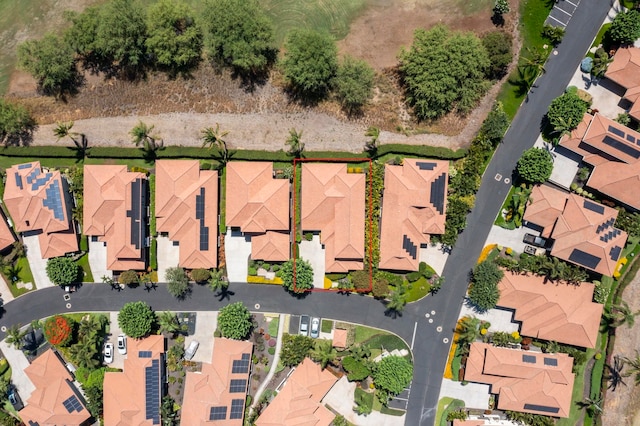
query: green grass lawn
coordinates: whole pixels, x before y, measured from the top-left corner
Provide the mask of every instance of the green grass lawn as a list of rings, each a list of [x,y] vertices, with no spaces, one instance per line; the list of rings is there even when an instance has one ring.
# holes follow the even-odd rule
[[[445,397],[440,399],[438,403],[435,421],[434,424],[436,426],[447,426],[447,422],[446,419],[448,412],[464,407],[464,402],[450,397]]]
[[[30,266],[26,257],[21,257],[17,260],[16,264],[18,280],[17,282],[21,281],[24,283],[32,283],[35,290],[35,284],[33,276],[31,271]],[[10,290],[13,296],[17,297],[30,291],[23,288],[18,288],[15,283],[11,281],[11,277],[4,273],[5,278],[8,284]]]
[[[321,331],[324,333],[330,333],[333,328],[333,321],[323,319],[321,325]]]
[[[80,267],[82,268],[83,272],[83,282],[94,282],[94,278],[89,264],[88,253],[84,255],[77,261],[77,262]]]
[[[402,339],[395,335],[388,333],[380,333],[375,335],[364,341],[371,349],[384,349],[390,352],[396,349],[400,350],[405,349],[410,352],[408,345]],[[356,333],[357,336],[357,330]]]
[[[361,343],[367,340],[373,336],[381,333],[381,330],[363,326],[356,326],[354,342],[357,343]]]
[[[456,348],[455,354],[451,364],[452,375],[454,381],[460,381],[459,372],[460,372],[462,357],[460,353],[460,348],[459,344]]]
[[[273,318],[269,323],[268,329],[268,333],[273,337],[277,336],[278,332],[279,320],[279,318]]]
[[[425,277],[422,277],[416,281],[412,283],[407,282],[408,288],[407,292],[405,294],[405,299],[407,303],[416,301],[421,299],[429,293],[431,286]]]

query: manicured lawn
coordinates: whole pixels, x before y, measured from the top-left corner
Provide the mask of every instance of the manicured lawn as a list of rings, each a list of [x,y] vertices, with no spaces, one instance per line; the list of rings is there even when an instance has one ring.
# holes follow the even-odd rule
[[[596,36],[596,37],[593,44],[592,43],[592,47],[596,47],[600,45],[601,44],[604,37],[604,35],[611,25],[611,23],[605,23],[601,28]]]
[[[321,325],[321,331],[324,333],[330,333],[333,327],[333,321],[323,319]]]
[[[354,338],[355,343],[361,343],[367,340],[373,336],[382,332],[378,329],[362,326],[356,326],[355,335],[355,340]]]
[[[515,224],[513,221],[509,222],[506,222],[502,213],[504,211],[508,210],[511,198],[514,192],[516,187],[512,186],[499,212],[494,224],[503,228],[511,230],[515,229]]]
[[[422,277],[416,281],[412,283],[408,283],[408,289],[405,295],[405,299],[408,303],[416,301],[421,299],[427,295],[431,289],[431,286],[425,277]]]
[[[77,261],[78,265],[82,268],[83,272],[83,282],[94,282],[94,278],[91,271],[88,258],[88,254],[85,254]]]
[[[436,426],[447,426],[447,422],[446,419],[448,412],[464,407],[464,402],[460,400],[454,399],[449,397],[445,397],[440,399],[438,403],[435,421],[434,424]]]
[[[400,350],[405,349],[409,351],[408,345],[400,338],[395,335],[387,333],[379,333],[364,341],[371,349],[384,349],[390,352],[396,349]],[[357,330],[356,333],[357,336]]]
[[[269,323],[268,331],[270,335],[270,336],[274,337],[277,336],[279,323],[279,318],[273,318]]]
[[[380,405],[379,401],[374,397],[374,393],[369,393],[360,388],[356,388],[354,394],[354,400],[359,400],[357,399],[362,398],[364,406],[372,407],[375,411],[376,407],[376,403]]]
[[[460,381],[459,372],[460,372],[462,357],[459,351],[461,346],[457,346],[454,357],[451,364],[451,370],[454,382],[455,381]]]

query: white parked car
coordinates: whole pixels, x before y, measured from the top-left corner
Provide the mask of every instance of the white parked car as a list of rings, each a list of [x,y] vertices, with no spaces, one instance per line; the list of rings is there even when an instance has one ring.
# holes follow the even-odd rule
[[[112,342],[111,344],[110,342],[105,344],[104,349],[104,362],[107,364],[111,364],[113,361],[113,357],[114,353],[113,352],[114,348]]]
[[[127,354],[126,337],[124,334],[120,334],[117,339],[117,348],[119,353],[123,355]]]
[[[199,346],[199,342],[195,340],[191,341],[188,347],[185,351],[184,359],[188,361],[192,359],[196,352]]]
[[[311,327],[310,336],[313,338],[317,338],[319,337],[320,323],[320,319],[316,317],[314,317],[311,322]]]

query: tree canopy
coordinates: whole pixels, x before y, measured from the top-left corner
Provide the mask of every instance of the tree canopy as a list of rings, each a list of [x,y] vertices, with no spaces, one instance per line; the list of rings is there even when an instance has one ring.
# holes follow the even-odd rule
[[[294,283],[294,260],[291,259],[283,264],[280,271],[284,284],[283,284],[290,292],[297,293],[305,293],[313,288],[313,271],[310,263],[303,259],[299,258],[295,260],[295,286]]]
[[[19,66],[28,72],[37,80],[40,87],[44,93],[59,95],[66,91],[74,90],[79,81],[79,75],[75,66],[74,52],[71,46],[60,37],[52,34],[48,34],[39,40],[29,40],[19,45],[17,52]]]
[[[387,356],[378,363],[373,373],[373,377],[376,388],[385,390],[391,394],[396,395],[401,393],[411,381],[413,376],[413,365],[403,357],[395,356]]]
[[[314,99],[322,97],[326,95],[336,74],[338,66],[337,57],[337,46],[331,35],[307,29],[295,29],[289,33],[285,43],[285,53],[282,66],[285,77],[295,91],[303,97]]]
[[[30,132],[35,124],[35,122],[26,108],[20,105],[16,105],[0,98],[0,142],[4,143],[8,140],[13,139],[21,139]]]
[[[498,284],[505,274],[493,261],[483,261],[474,268],[472,275],[472,282],[468,293],[469,298],[473,305],[481,311],[486,311],[495,307],[499,299],[500,293],[498,288]]]
[[[352,113],[358,110],[372,97],[375,73],[373,69],[363,60],[356,59],[350,56],[346,56],[338,68],[334,83],[335,89],[335,93],[342,106],[347,112]]]
[[[588,104],[572,91],[568,91],[553,100],[550,105],[547,114],[549,122],[555,131],[570,131],[574,129],[579,125],[588,109]]]
[[[223,307],[219,312],[217,321],[218,327],[223,336],[229,338],[237,340],[242,340],[247,337],[252,327],[251,314],[242,302],[236,302]]]
[[[222,64],[230,66],[242,74],[256,75],[263,72],[275,59],[277,51],[275,45],[273,25],[256,0],[208,0],[205,4],[203,13],[206,29],[205,45],[210,58]]]
[[[73,336],[74,323],[72,319],[63,315],[57,315],[50,317],[46,320],[43,328],[45,337],[50,344],[57,346],[66,346],[70,343]]]
[[[290,367],[297,366],[310,352],[313,346],[313,339],[309,337],[301,335],[296,335],[284,334],[282,348],[281,357],[280,357],[284,365]]]
[[[149,335],[155,322],[156,317],[149,305],[141,301],[126,303],[118,314],[118,323],[123,333],[132,338],[141,338]]]
[[[512,37],[509,33],[502,31],[493,31],[486,34],[482,38],[482,44],[487,52],[490,63],[490,65],[487,70],[487,77],[494,79],[500,79],[506,74],[507,68],[513,59],[512,46],[513,42]]]
[[[46,272],[49,279],[55,284],[61,286],[65,286],[78,281],[80,267],[70,257],[54,257],[56,258],[51,258],[47,261]]]
[[[621,12],[616,15],[608,30],[606,35],[611,42],[618,44],[630,44],[640,38],[640,12],[637,10],[630,10],[625,12]]]
[[[523,154],[517,163],[516,170],[518,174],[525,182],[532,183],[541,183],[546,181],[551,175],[553,168],[553,160],[551,154],[546,150],[542,148],[532,147],[523,153]]]
[[[485,78],[486,72],[490,65],[488,54],[477,36],[471,33],[454,32],[443,25],[439,25],[429,30],[419,29],[415,31],[413,44],[410,49],[400,54],[400,69],[403,74],[407,100],[414,108],[416,116],[420,119],[435,119],[455,109],[462,113],[469,112],[488,88],[490,84]]]
[[[495,146],[501,141],[509,125],[509,119],[503,108],[502,103],[498,101],[493,106],[487,117],[482,124],[480,131],[481,134],[491,141],[492,145]]]
[[[175,297],[179,299],[184,299],[190,290],[190,286],[188,277],[184,269],[180,267],[171,267],[166,270],[167,288],[170,294]]]
[[[196,23],[193,10],[181,0],[160,0],[149,7],[147,25],[148,38],[146,40],[146,47],[159,66],[167,68],[174,72],[184,71],[196,65],[202,56],[203,37],[201,29]]]

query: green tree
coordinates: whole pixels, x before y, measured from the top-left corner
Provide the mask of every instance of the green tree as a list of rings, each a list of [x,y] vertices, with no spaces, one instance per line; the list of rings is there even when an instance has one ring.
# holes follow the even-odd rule
[[[640,311],[633,311],[625,300],[620,302],[622,303],[614,305],[609,308],[605,309],[604,317],[608,322],[609,327],[616,328],[625,324],[626,324],[628,328],[632,328],[635,323],[635,317],[639,315]]]
[[[149,305],[141,301],[131,302],[125,304],[118,314],[118,323],[124,334],[132,338],[141,338],[149,335],[155,322],[156,317]]]
[[[487,117],[483,123],[480,130],[481,134],[491,141],[492,145],[495,146],[500,143],[509,125],[509,120],[508,116],[504,111],[502,103],[498,101],[493,106]]]
[[[172,267],[166,269],[167,288],[170,294],[175,297],[179,299],[184,299],[190,291],[190,285],[188,277],[184,269],[180,267]]]
[[[102,57],[109,61],[117,69],[129,76],[136,76],[144,64],[146,52],[145,48],[146,26],[145,11],[137,1],[127,0],[111,0],[101,6],[96,33],[96,47]]]
[[[606,33],[606,37],[612,42],[616,44],[623,44],[621,45],[631,44],[640,37],[640,12],[637,10],[629,10],[617,14]]]
[[[242,302],[236,302],[223,307],[218,314],[218,328],[224,337],[225,337],[237,340],[242,340],[246,338],[251,330],[252,324],[251,315],[248,309],[244,306]]]
[[[184,331],[186,327],[183,327],[180,323],[175,313],[168,311],[167,311],[157,314],[157,322],[159,329],[161,333],[167,333],[176,336],[179,332]]]
[[[493,10],[495,14],[500,15],[507,14],[510,10],[509,4],[507,0],[495,0],[494,6]]]
[[[636,356],[633,358],[624,357],[622,360],[629,368],[628,373],[624,376],[633,375],[634,377],[634,383],[639,386],[640,382],[640,352],[637,350],[635,350]]]
[[[305,144],[301,141],[302,137],[303,131],[298,131],[294,128],[289,129],[289,136],[285,142],[288,147],[288,154],[293,156],[296,158],[300,158],[305,148]]]
[[[354,356],[348,356],[342,359],[342,366],[347,373],[348,373],[347,377],[349,381],[360,381],[365,379],[371,375],[371,371],[361,359],[356,359],[354,354]]]
[[[375,298],[384,298],[388,296],[390,291],[389,285],[389,281],[385,278],[380,276],[376,276],[373,280],[372,287],[372,293]]]
[[[495,307],[498,301],[500,294],[498,284],[504,275],[503,271],[499,269],[497,265],[491,261],[484,261],[477,265],[472,272],[472,282],[468,293],[470,301],[475,307],[481,311],[486,311]]]
[[[375,76],[374,70],[363,60],[356,59],[350,56],[346,56],[338,68],[334,83],[336,96],[344,109],[351,114],[360,110],[372,96]]]
[[[295,260],[295,273],[294,270],[294,260],[292,259],[284,263],[280,271],[284,287],[294,293],[304,293],[311,290],[313,287],[313,271],[310,263],[303,259],[299,258]]]
[[[373,400],[372,395],[357,388],[354,397],[354,401],[355,405],[354,410],[358,415],[362,415],[366,416],[370,414],[373,410]]]
[[[49,279],[55,284],[61,286],[66,286],[78,281],[80,271],[80,267],[70,257],[56,257],[48,260],[46,267],[46,272]]]
[[[490,65],[487,70],[487,77],[494,79],[499,79],[506,75],[507,68],[513,59],[513,51],[512,53],[513,39],[510,33],[502,31],[493,31],[484,35],[481,40],[484,47],[488,55]]]
[[[386,304],[387,311],[399,314],[403,311],[406,304],[406,299],[405,295],[406,291],[406,286],[402,285],[392,291]]]
[[[212,291],[224,291],[228,288],[229,284],[224,275],[224,271],[222,269],[218,269],[211,272],[211,276],[208,282],[208,284]]]
[[[63,138],[67,137],[71,139],[74,144],[78,149],[85,150],[87,149],[87,143],[85,135],[83,134],[71,131],[74,125],[73,120],[68,122],[57,122],[53,130],[54,135],[58,141]]]
[[[308,355],[313,346],[313,339],[302,335],[294,335],[284,334],[282,347],[281,358],[283,365],[290,367],[296,366],[302,362],[304,358]]]
[[[202,135],[201,138],[203,142],[202,146],[203,148],[207,147],[210,149],[216,147],[220,155],[219,159],[222,164],[226,164],[230,157],[229,149],[228,148],[227,143],[224,139],[229,133],[229,131],[220,131],[220,127],[217,122],[215,129],[211,127],[204,128],[201,132]]]
[[[95,344],[93,344],[86,339],[83,339],[69,347],[69,354],[77,367],[91,369],[95,368],[101,363],[97,358],[98,351]]]
[[[16,144],[24,140],[31,132],[36,123],[26,108],[20,105],[16,105],[0,98],[0,142],[6,144],[11,142]]]
[[[593,64],[591,72],[592,75],[599,78],[604,77],[609,65],[613,60],[605,50],[601,47],[599,47],[594,54]],[[620,123],[622,124],[627,125],[628,123]]]
[[[323,370],[329,364],[333,364],[337,357],[337,351],[333,346],[331,340],[326,340],[317,340],[314,342],[314,346],[310,353],[311,358],[315,361],[320,363]]]
[[[202,53],[203,37],[202,32],[195,21],[193,10],[181,0],[160,0],[150,6],[148,10],[147,25],[148,37],[145,42],[149,54],[153,56],[158,65],[169,70],[174,73],[187,70],[195,66],[199,62]]]
[[[525,151],[517,163],[516,170],[519,176],[527,183],[541,183],[546,181],[550,176],[553,169],[553,160],[550,153],[546,150],[542,148],[533,147]]]
[[[139,284],[140,280],[138,275],[136,271],[130,270],[126,270],[128,271],[123,271],[119,276],[117,281],[121,284],[130,285],[134,285]]]
[[[39,86],[45,94],[61,95],[65,92],[74,91],[79,82],[79,75],[76,69],[72,48],[60,37],[48,33],[40,40],[29,40],[19,45],[17,51],[19,66],[31,74],[38,82]]]
[[[273,24],[256,0],[207,0],[203,14],[207,32],[205,42],[208,56],[212,59],[221,64],[229,66],[241,74],[250,77],[261,75],[265,73],[271,63],[275,60],[277,52],[275,45]]]
[[[584,398],[583,400],[575,403],[582,409],[585,409],[589,416],[593,418],[598,416],[603,413],[603,405],[602,398]]]
[[[371,138],[365,143],[364,150],[370,157],[376,157],[379,145],[380,130],[378,127],[371,126],[367,130],[364,135]]]
[[[177,405],[174,399],[170,395],[166,395],[162,398],[161,411],[162,426],[173,426],[178,424],[178,414],[176,410]]]
[[[85,64],[90,67],[97,68],[105,65],[105,59],[102,57],[98,47],[97,38],[98,29],[100,18],[100,7],[92,6],[84,9],[81,13],[73,11],[65,11],[65,17],[72,25],[64,32],[64,39],[68,46],[78,55],[80,55]]]
[[[144,151],[151,154],[155,153],[163,147],[163,142],[157,134],[153,134],[154,125],[149,126],[145,123],[141,121],[128,133],[132,136],[132,142],[137,147],[141,145]]]
[[[416,115],[419,119],[435,119],[455,109],[464,114],[470,111],[488,88],[490,84],[484,79],[490,64],[487,52],[476,35],[469,33],[453,32],[443,25],[439,25],[427,31],[421,29],[415,30],[413,46],[400,55],[400,69],[402,73],[408,101],[413,107]]]
[[[28,332],[27,330],[22,330],[20,324],[16,325],[14,324],[7,329],[6,336],[5,340],[9,345],[14,347],[15,349],[20,350],[23,344],[23,341],[26,336]]]
[[[569,131],[575,129],[582,120],[584,115],[587,111],[588,107],[587,103],[578,97],[578,95],[572,92],[567,92],[552,101],[547,112],[547,117],[551,125],[555,130],[563,124],[570,123]]]
[[[387,356],[377,363],[376,367],[373,373],[373,377],[376,388],[385,390],[392,395],[400,394],[408,385],[412,379],[413,375],[413,365],[403,357],[395,356]]]
[[[481,321],[475,317],[465,316],[459,320],[456,329],[457,338],[456,342],[461,346],[467,346],[474,342],[481,336],[480,327]]]
[[[338,66],[337,59],[337,46],[330,34],[317,32],[309,29],[294,29],[288,34],[285,44],[285,54],[282,65],[284,75],[294,91],[304,98],[316,99],[324,97],[328,91],[336,74]]]
[[[553,46],[557,46],[562,40],[564,36],[565,32],[564,28],[560,27],[556,27],[548,24],[545,24],[543,28],[541,33],[542,37],[546,38]]]

